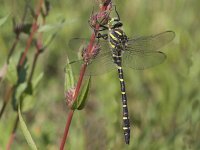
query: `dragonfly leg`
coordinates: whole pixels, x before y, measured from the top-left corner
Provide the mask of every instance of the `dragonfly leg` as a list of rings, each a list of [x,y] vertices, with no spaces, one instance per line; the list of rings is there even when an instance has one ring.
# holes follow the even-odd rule
[[[108,34],[104,34],[98,33],[99,34],[95,37],[99,39],[102,38],[105,40],[109,39],[108,38]]]

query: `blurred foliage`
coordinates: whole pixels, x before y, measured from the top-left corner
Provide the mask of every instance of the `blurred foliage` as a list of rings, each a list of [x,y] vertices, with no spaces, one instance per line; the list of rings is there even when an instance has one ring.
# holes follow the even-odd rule
[[[107,149],[168,150],[196,150],[200,149],[200,85],[200,53],[199,49],[200,45],[199,15],[200,5],[200,0],[156,0],[152,1],[146,0],[133,0],[125,1],[115,0],[114,3],[117,7],[119,14],[124,25],[123,29],[130,37],[154,34],[167,30],[173,30],[176,34],[175,40],[163,49],[169,58],[162,64],[153,68],[142,71],[134,71],[130,69],[124,69],[131,125],[131,138],[130,145],[125,145],[122,127],[122,114],[120,89],[117,75],[117,71],[100,76],[92,77],[92,82],[89,99],[86,104],[86,108],[81,111],[77,111],[73,118],[66,147],[72,150],[77,149],[82,150]],[[56,37],[45,52],[39,58],[35,73],[36,77],[44,71],[42,82],[37,88],[38,93],[35,96],[35,105],[33,109],[22,116],[27,121],[25,121],[38,148],[51,150],[58,149],[61,137],[63,135],[67,114],[69,110],[64,100],[64,68],[67,56],[72,52],[68,46],[68,41],[73,37],[84,37],[89,38],[91,34],[91,30],[88,24],[88,20],[92,10],[97,8],[96,2],[89,0],[81,0],[77,1],[69,0],[58,0],[56,1],[50,0],[50,11],[46,21],[46,32],[44,32],[44,41],[56,30],[51,26],[56,24],[60,28]],[[9,48],[14,40],[15,36],[12,30],[12,16],[19,19],[23,13],[24,5],[25,1],[5,0],[0,0],[0,18],[6,18],[0,29],[0,65],[2,68],[7,57]],[[10,103],[0,121],[0,149],[4,149],[9,138],[14,120],[15,116]],[[19,129],[11,149],[19,150],[28,148],[27,142]],[[15,52],[12,56],[13,61],[18,56],[19,52],[24,49],[27,35],[22,35]],[[7,80],[3,80],[0,85],[0,93],[1,97],[0,106],[2,106],[4,92],[9,85]],[[28,56],[33,56],[35,48],[30,48]],[[31,12],[30,17],[24,22],[32,23]],[[65,23],[60,26],[57,24],[64,19]],[[36,1],[31,0],[31,5],[36,5]],[[9,66],[11,70],[14,68]]]

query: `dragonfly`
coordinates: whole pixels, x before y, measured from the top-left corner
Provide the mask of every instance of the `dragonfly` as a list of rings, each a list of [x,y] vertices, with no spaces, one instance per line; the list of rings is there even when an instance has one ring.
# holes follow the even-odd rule
[[[123,25],[117,12],[117,17],[109,19],[107,27],[102,24],[103,30],[108,30],[108,34],[103,34],[99,33],[95,41],[98,46],[96,46],[96,51],[94,55],[87,62],[82,58],[78,60],[74,60],[70,62],[75,73],[79,73],[78,72],[77,68],[80,68],[81,64],[87,63],[86,75],[97,75],[105,73],[117,68],[120,85],[121,91],[122,108],[124,139],[125,137],[125,143],[129,145],[130,139],[130,123],[129,119],[127,98],[124,78],[123,67],[126,67],[138,70],[141,70],[155,66],[162,63],[166,58],[166,54],[160,51],[160,47],[161,48],[165,46],[174,39],[175,35],[174,31],[167,31],[159,33],[154,35],[137,37],[138,38],[128,38],[125,32],[121,28]],[[74,38],[69,41],[69,47],[74,50],[79,48],[82,52],[84,56],[85,50],[88,46],[89,40],[84,38]]]

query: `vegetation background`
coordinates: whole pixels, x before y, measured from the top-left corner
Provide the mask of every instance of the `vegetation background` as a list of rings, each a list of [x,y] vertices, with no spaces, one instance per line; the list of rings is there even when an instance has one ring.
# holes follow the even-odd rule
[[[152,1],[146,0],[132,0],[124,1],[116,0],[112,2],[117,6],[118,12],[124,25],[123,28],[129,37],[154,34],[169,30],[173,30],[176,34],[175,39],[167,46],[163,48],[168,57],[164,63],[153,68],[142,71],[137,71],[129,69],[124,70],[131,124],[131,138],[130,145],[125,145],[122,127],[122,119],[121,96],[118,78],[116,71],[111,72],[104,75],[92,77],[92,86],[90,90],[90,95],[84,110],[75,112],[70,129],[69,136],[66,145],[66,149],[93,150],[97,149],[106,150],[110,149],[149,150],[196,150],[200,149],[200,84],[200,53],[199,49],[200,45],[200,17],[199,13],[200,7],[200,0],[156,0]],[[68,41],[73,37],[82,37],[89,38],[92,31],[87,23],[93,9],[98,9],[98,4],[92,0],[50,0],[51,8],[46,21],[46,25],[55,26],[64,19],[64,24],[50,30],[45,30],[44,35],[44,39],[57,30],[58,30],[57,36],[48,48],[39,58],[34,77],[37,77],[42,71],[44,75],[37,89],[37,93],[34,100],[32,109],[23,114],[25,121],[38,148],[51,150],[58,149],[63,134],[67,116],[69,109],[66,105],[64,95],[64,67],[66,63],[66,58],[71,51],[68,46]],[[6,60],[7,55],[15,36],[12,30],[12,16],[20,18],[23,12],[25,0],[18,1],[12,0],[0,0],[0,18],[10,14],[6,23],[1,26],[0,31],[0,66],[1,68]],[[5,149],[7,143],[11,132],[16,114],[13,110],[11,103],[9,103],[0,121],[0,150]],[[19,127],[11,149],[17,150],[30,149]],[[23,35],[19,44],[17,47],[12,59],[18,58],[20,53],[25,47],[25,43],[27,39],[27,35]],[[4,93],[9,84],[5,78],[0,84],[0,106],[2,108]],[[28,56],[31,62],[34,52],[34,48],[30,48]],[[31,1],[34,9],[38,1]],[[25,21],[32,22],[31,16]]]

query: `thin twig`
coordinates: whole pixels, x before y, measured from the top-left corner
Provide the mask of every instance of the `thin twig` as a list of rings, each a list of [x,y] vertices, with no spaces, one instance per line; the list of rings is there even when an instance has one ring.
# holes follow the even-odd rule
[[[8,103],[12,93],[13,89],[13,87],[8,87],[8,90],[7,88],[5,94],[4,98],[4,102],[2,107],[0,111],[0,120],[1,118]]]
[[[6,147],[6,150],[10,150],[12,144],[14,140],[16,132],[18,126],[19,118],[18,114],[17,114],[13,128],[12,132],[10,136],[9,141]]]
[[[76,88],[75,87],[75,92],[73,98],[74,102],[75,102],[78,96],[82,83],[84,75],[86,70],[87,64],[85,63],[83,64],[82,64],[80,73]],[[65,145],[66,140],[67,140],[69,128],[71,123],[74,112],[75,111],[71,110],[69,115],[68,116],[68,117],[64,133],[64,135],[61,142],[60,146],[60,150],[63,150]],[[87,49],[87,53],[91,53],[92,51],[93,46],[95,41],[96,35],[99,33],[97,32],[93,32],[90,39],[90,42]],[[106,0],[110,2],[109,3],[105,3],[101,8],[100,6],[100,12],[102,12],[108,9],[107,8],[107,7],[111,1],[112,0]],[[95,31],[98,31],[100,27],[99,24],[96,24],[95,29]]]
[[[18,32],[16,35],[15,40],[10,50],[9,51],[7,59],[7,64],[9,64],[10,57],[11,57],[16,47],[19,40],[19,39],[21,32]],[[26,17],[28,9],[28,7],[25,7],[23,14],[23,16],[21,20],[21,23],[19,23],[23,25],[24,23],[24,21]],[[15,24],[14,25],[15,27]]]
[[[73,116],[74,110],[70,110],[70,111],[67,118],[68,118],[66,124],[65,131],[63,132],[67,134],[64,134],[60,145],[60,150],[63,150],[65,145],[65,141],[66,141],[69,130],[69,129],[71,122]]]
[[[37,20],[40,14],[43,2],[43,0],[40,0],[38,6],[35,17],[35,20],[33,24],[32,25],[32,29],[31,27],[32,30],[29,37],[27,41],[27,44],[23,54],[20,61],[18,65],[21,66],[22,66],[24,62],[28,51],[31,45],[33,38],[33,37],[37,30],[38,29]]]

